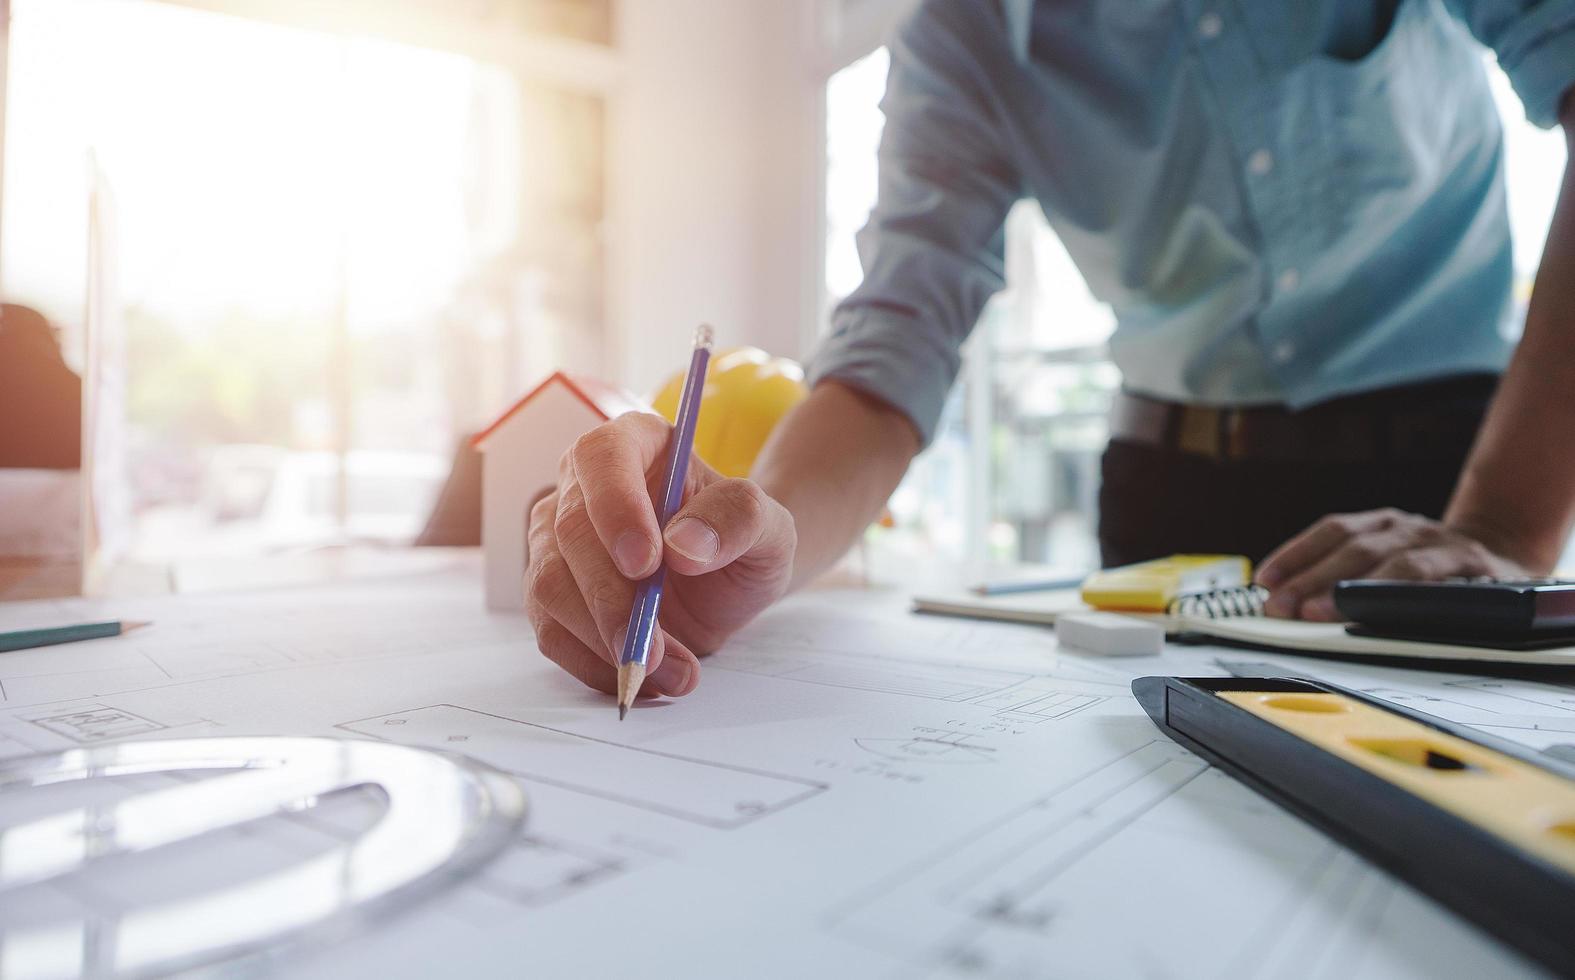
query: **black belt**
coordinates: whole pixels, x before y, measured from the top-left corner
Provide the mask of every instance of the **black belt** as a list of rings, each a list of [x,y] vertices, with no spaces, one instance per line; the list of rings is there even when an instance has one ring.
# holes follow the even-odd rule
[[[1446,460],[1460,457],[1470,445],[1499,380],[1496,374],[1473,374],[1339,398],[1300,410],[1279,406],[1217,407],[1171,403],[1127,392],[1118,393],[1111,408],[1110,429],[1112,439],[1169,449],[1212,459],[1321,462],[1364,462],[1386,460]]]

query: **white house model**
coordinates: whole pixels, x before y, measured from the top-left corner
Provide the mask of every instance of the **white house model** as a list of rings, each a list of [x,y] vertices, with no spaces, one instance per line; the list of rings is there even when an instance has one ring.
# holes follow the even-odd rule
[[[485,558],[485,597],[488,610],[513,611],[522,610],[529,510],[539,499],[556,488],[559,459],[580,435],[609,419],[633,411],[650,411],[649,407],[624,391],[598,381],[555,372],[501,415],[496,421],[473,439],[473,445],[483,453],[482,542]]]

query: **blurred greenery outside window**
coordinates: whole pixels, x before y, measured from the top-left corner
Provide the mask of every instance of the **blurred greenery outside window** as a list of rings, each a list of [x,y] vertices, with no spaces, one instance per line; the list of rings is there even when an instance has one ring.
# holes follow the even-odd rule
[[[111,190],[116,290],[126,339],[127,411],[134,557],[157,561],[199,553],[248,553],[356,541],[402,543],[419,531],[457,443],[552,367],[604,372],[604,100],[453,53],[268,23],[146,0],[12,0],[2,279],[8,300],[36,306],[64,329],[68,357],[80,365],[89,158]],[[612,37],[610,0],[455,1],[440,9],[421,0],[388,0],[374,15],[409,14],[603,44]]]
[[[1108,435],[1106,412],[1121,379],[1104,346],[1115,324],[1110,307],[1094,299],[1036,203],[1023,200],[1010,211],[1006,228],[1006,288],[989,303],[964,350],[964,368],[949,399],[935,443],[917,460],[890,503],[898,546],[945,559],[975,562],[1035,562],[1067,567],[1096,567],[1099,458]],[[865,222],[877,196],[877,151],[883,120],[879,107],[890,62],[883,47],[833,73],[827,84],[826,310],[856,287],[862,277],[854,237]],[[1560,184],[1566,152],[1562,133],[1537,130],[1524,120],[1523,108],[1489,55],[1484,55],[1506,134],[1509,198],[1516,267],[1515,300],[1522,318]]]

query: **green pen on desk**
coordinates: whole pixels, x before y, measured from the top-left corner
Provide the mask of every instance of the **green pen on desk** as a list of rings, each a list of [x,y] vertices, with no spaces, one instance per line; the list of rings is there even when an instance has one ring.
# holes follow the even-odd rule
[[[113,637],[150,624],[146,622],[124,621],[110,621],[0,633],[0,653],[93,639]]]

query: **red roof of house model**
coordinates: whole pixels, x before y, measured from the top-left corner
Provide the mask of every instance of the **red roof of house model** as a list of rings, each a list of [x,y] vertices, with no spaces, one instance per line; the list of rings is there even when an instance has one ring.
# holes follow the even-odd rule
[[[621,389],[595,379],[571,376],[561,371],[555,371],[511,406],[484,430],[472,438],[471,445],[478,448],[495,432],[539,394],[555,383],[563,385],[578,399],[604,419],[609,419],[634,411],[650,411],[649,407]]]

